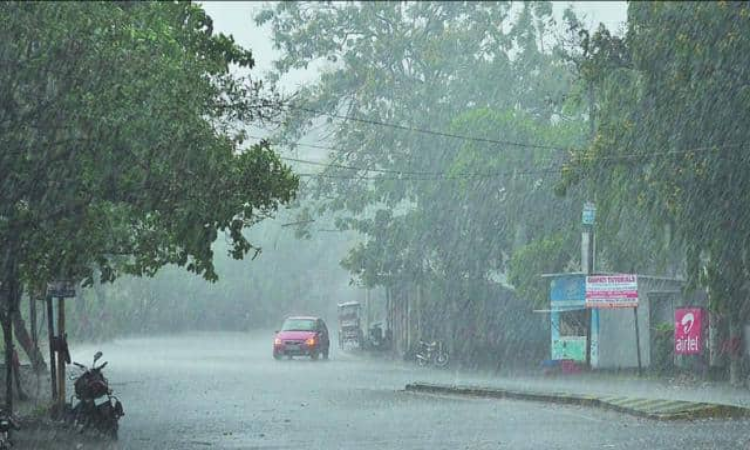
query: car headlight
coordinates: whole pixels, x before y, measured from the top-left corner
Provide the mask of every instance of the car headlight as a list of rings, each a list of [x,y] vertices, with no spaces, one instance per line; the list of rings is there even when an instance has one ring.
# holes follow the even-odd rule
[[[315,345],[316,343],[316,341],[314,337],[310,337],[312,338],[309,338],[305,341],[306,345],[311,347]]]
[[[281,345],[282,343],[281,339],[279,338],[275,338],[274,341],[274,345]]]

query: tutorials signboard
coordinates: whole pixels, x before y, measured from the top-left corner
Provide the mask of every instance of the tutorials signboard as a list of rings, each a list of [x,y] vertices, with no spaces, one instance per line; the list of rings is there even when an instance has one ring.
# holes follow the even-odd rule
[[[638,306],[638,290],[637,275],[625,274],[619,274],[617,275],[601,275],[587,276],[585,284],[585,306],[588,308],[603,309],[624,308],[634,308]]]

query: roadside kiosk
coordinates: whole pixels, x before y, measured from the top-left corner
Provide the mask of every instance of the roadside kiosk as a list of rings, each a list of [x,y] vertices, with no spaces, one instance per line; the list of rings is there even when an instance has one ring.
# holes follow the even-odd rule
[[[590,284],[588,307],[591,311],[591,368],[611,369],[638,368],[640,355],[640,367],[649,367],[654,359],[663,357],[655,354],[654,337],[654,327],[660,324],[674,324],[675,309],[684,304],[682,289],[684,283],[681,279],[640,275],[606,274],[592,274],[591,277],[610,278],[627,277],[636,292],[636,297],[621,305],[606,302],[598,305],[592,302]],[[587,275],[583,273],[560,273],[541,275],[550,281],[550,300],[549,309],[534,311],[550,315],[550,361],[573,361],[584,364],[586,359]],[[601,295],[613,294],[601,289]],[[636,335],[639,344],[636,348]]]

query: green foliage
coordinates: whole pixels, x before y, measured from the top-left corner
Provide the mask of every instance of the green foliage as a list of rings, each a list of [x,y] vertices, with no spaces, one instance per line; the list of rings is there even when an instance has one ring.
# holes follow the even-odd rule
[[[672,3],[635,3],[629,6],[628,33],[623,46],[605,35],[597,45],[609,63],[598,65],[594,77],[602,95],[599,130],[592,147],[579,154],[573,165],[579,173],[603,187],[599,193],[613,206],[624,198],[630,198],[632,216],[645,216],[653,223],[673,230],[674,240],[692,256],[688,274],[693,282],[708,286],[714,308],[736,310],[745,302],[742,287],[747,281],[748,266],[745,261],[748,247],[748,195],[750,160],[743,150],[750,141],[750,132],[742,124],[750,119],[750,93],[744,68],[749,64],[750,41],[747,26],[750,10],[746,4],[721,2],[694,4]],[[615,58],[607,49],[615,47],[627,57]],[[675,248],[666,252],[657,245],[654,250],[669,255]]]
[[[576,247],[570,237],[559,232],[531,242],[516,250],[513,254],[509,263],[508,277],[509,281],[516,289],[519,296],[527,300],[537,307],[543,307],[549,304],[549,280],[543,278],[539,275],[563,272],[570,268],[570,264],[576,262]]]
[[[673,373],[675,370],[674,357],[675,359],[674,350],[674,323],[658,323],[650,329],[653,336],[652,365],[652,370],[661,375]]]
[[[419,237],[414,234],[419,230],[418,225],[422,220],[417,212],[413,212],[401,217],[394,217],[392,211],[383,209],[377,211],[372,219],[350,220],[356,230],[368,236],[368,240],[355,246],[342,262],[342,266],[349,271],[367,287],[392,284],[400,280],[419,280],[423,275],[420,267],[414,265],[414,261],[419,261],[425,258],[421,248],[414,244]]]
[[[366,241],[354,249],[342,264],[366,285],[393,284],[405,280],[442,284],[448,303],[461,296],[467,285],[464,280],[487,280],[494,273],[503,272],[514,247],[560,229],[550,217],[569,217],[575,195],[559,201],[551,194],[556,175],[539,170],[564,158],[563,152],[545,147],[552,145],[577,145],[583,128],[580,116],[561,115],[572,74],[550,46],[553,22],[549,3],[525,3],[517,15],[506,2],[433,2],[324,5],[300,2],[279,4],[260,13],[255,20],[271,25],[276,45],[284,52],[277,64],[279,75],[322,59],[332,62],[318,84],[299,93],[297,103],[311,109],[344,113],[369,121],[386,122],[510,143],[471,142],[354,121],[332,122],[333,136],[342,151],[330,155],[333,160],[353,166],[402,171],[403,175],[362,173],[367,181],[344,169],[331,167],[316,184],[318,197],[338,196],[326,206],[345,215],[340,224],[363,234]],[[295,137],[308,127],[310,116],[295,109],[284,133]],[[539,148],[519,148],[511,142],[531,143]]]
[[[364,234],[366,240],[344,260],[344,266],[368,286],[405,280],[429,281],[442,286],[447,303],[467,292],[466,280],[485,280],[498,272],[507,274],[521,294],[537,304],[544,302],[546,285],[536,277],[542,272],[564,270],[576,262],[580,206],[584,199],[597,201],[597,270],[679,275],[687,272],[693,284],[708,286],[717,309],[739,306],[750,268],[747,263],[750,160],[742,150],[749,144],[750,96],[745,68],[750,66],[749,9],[744,3],[634,3],[630,5],[627,36],[616,36],[603,27],[588,32],[570,10],[564,15],[570,39],[550,47],[552,22],[548,4],[526,3],[514,17],[508,3],[371,3],[321,6],[298,2],[267,8],[255,19],[270,24],[283,55],[277,65],[278,75],[320,60],[332,61],[318,84],[300,92],[297,103],[311,109],[350,115],[365,121],[330,121],[339,151],[330,156],[339,163],[398,172],[376,174],[333,167],[315,184],[319,198],[337,196],[326,206],[347,215],[340,224]],[[375,125],[366,121],[400,124],[485,139],[483,143]],[[310,111],[295,110],[284,133],[296,137],[310,126]],[[566,161],[562,182],[543,168]],[[519,149],[512,141],[531,145]]]
[[[149,276],[165,264],[177,264],[210,280],[216,279],[211,245],[222,231],[229,238],[231,256],[239,259],[254,248],[241,232],[293,198],[298,181],[265,142],[245,148],[242,125],[267,115],[259,86],[229,72],[233,65],[252,68],[252,53],[236,45],[231,37],[213,33],[211,20],[200,7],[189,3],[8,3],[0,4],[0,19],[5,25],[0,34],[0,90],[0,146],[4,149],[0,156],[0,246],[8,250],[3,259],[3,276],[6,281],[11,267],[20,267],[24,278],[35,283],[59,277],[89,278],[93,263],[99,266],[105,279],[112,280],[119,272]]]

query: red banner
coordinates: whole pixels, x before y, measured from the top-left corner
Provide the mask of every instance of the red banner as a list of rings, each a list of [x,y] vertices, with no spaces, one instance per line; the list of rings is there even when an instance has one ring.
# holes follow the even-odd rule
[[[675,334],[674,338],[675,342],[675,354],[687,355],[694,354],[700,354],[702,350],[702,342],[703,336],[702,334],[703,310],[699,308],[683,308],[675,310]]]

